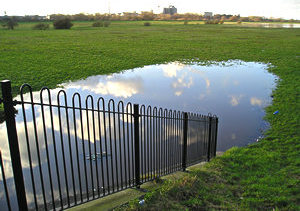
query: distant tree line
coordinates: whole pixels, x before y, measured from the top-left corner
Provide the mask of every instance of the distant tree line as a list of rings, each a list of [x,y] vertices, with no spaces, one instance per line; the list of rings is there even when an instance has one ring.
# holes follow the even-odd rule
[[[143,12],[139,13],[133,12],[123,12],[125,13],[111,14],[99,14],[101,13],[89,14],[82,13],[71,15],[57,14],[53,14],[49,16],[14,16],[14,21],[21,22],[51,21],[66,19],[70,19],[72,21],[132,21],[136,21],[143,20],[141,21],[162,20],[172,20],[193,21],[197,21],[216,20],[225,22],[300,22],[300,20],[296,20],[292,19],[289,20],[280,18],[269,18],[258,16],[254,16],[242,17],[238,15],[216,14],[211,17],[204,17],[204,15],[194,13],[176,14],[172,15],[166,14],[156,14],[152,12]],[[10,16],[0,16],[0,22],[6,18]]]
[[[87,14],[81,13],[73,15],[54,14],[50,15],[50,20],[54,20],[66,18],[77,21],[90,21],[105,20],[118,21],[122,20],[127,21],[136,21],[143,20],[141,21],[162,20],[177,20],[200,21],[204,21],[209,19],[230,22],[239,22],[237,21],[244,22],[300,22],[300,20],[289,19],[289,20],[281,18],[269,18],[258,16],[254,16],[242,17],[238,15],[216,14],[209,18],[203,16],[205,15],[193,13],[176,14],[172,15],[168,14],[156,14],[152,12],[143,12],[139,13],[133,12],[123,12],[125,13],[111,14],[102,14],[98,13],[94,14]]]

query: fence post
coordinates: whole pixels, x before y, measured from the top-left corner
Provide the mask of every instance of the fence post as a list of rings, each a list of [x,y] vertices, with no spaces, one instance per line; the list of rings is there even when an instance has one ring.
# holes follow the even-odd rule
[[[214,157],[216,157],[217,142],[218,127],[218,117],[215,117],[216,124],[215,122],[216,126],[215,133],[215,141],[214,139],[215,144],[214,147],[215,145],[214,152]]]
[[[210,156],[211,152],[210,154],[211,149],[211,145],[212,133],[212,118],[213,117],[209,116],[209,133],[208,144],[207,159],[208,163],[210,160]]]
[[[183,133],[183,144],[182,161],[182,167],[183,171],[186,171],[187,163],[187,139],[188,123],[188,113],[186,112],[184,112],[184,116]]]
[[[134,114],[133,112],[134,120],[134,134],[135,158],[135,176],[136,184],[137,188],[140,188],[140,161],[139,138],[139,106],[138,104],[134,104]]]
[[[4,107],[5,120],[7,129],[7,134],[8,138],[11,157],[11,160],[14,178],[19,209],[21,210],[28,211],[24,182],[22,169],[21,162],[18,140],[14,113],[14,104],[12,99],[11,86],[11,82],[8,80],[3,80],[2,82],[1,80],[2,95],[3,99]]]

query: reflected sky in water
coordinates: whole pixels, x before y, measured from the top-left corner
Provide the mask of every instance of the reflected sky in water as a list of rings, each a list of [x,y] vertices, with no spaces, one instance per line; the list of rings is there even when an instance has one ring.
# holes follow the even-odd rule
[[[103,97],[107,103],[110,98],[114,99],[116,103],[121,99],[125,104],[129,102],[154,106],[176,110],[206,114],[211,113],[219,116],[218,151],[224,151],[234,146],[243,146],[256,141],[258,137],[262,135],[262,131],[267,128],[267,123],[263,121],[264,108],[271,103],[271,94],[276,84],[277,77],[267,72],[268,65],[262,63],[234,61],[206,65],[193,64],[187,65],[175,62],[166,64],[147,66],[109,75],[93,76],[83,80],[61,84],[67,95],[68,106],[71,106],[72,96],[75,92],[79,92],[83,103],[88,95],[92,95],[96,99]],[[23,117],[21,107],[19,104],[16,119],[22,163],[25,177],[29,175],[29,165],[27,157]],[[5,124],[0,124],[0,133],[2,137],[0,148],[3,153],[4,164],[9,185],[10,192],[14,192],[12,183],[12,173],[10,169],[10,159]],[[59,123],[57,109],[53,111],[53,128],[50,120],[49,111],[46,107],[45,118],[45,128],[49,140],[52,140],[51,129],[54,129],[56,140],[59,140]],[[35,169],[33,173],[37,175],[37,153],[33,143],[33,129],[32,116],[28,115],[27,119],[29,136],[31,140],[32,164]],[[41,107],[35,108],[40,149],[44,150],[45,146],[43,135],[43,125]],[[57,94],[61,88],[51,90],[51,103],[57,105]],[[41,153],[41,159],[43,171],[47,170],[45,153]],[[66,121],[62,121],[64,141],[67,139]],[[40,102],[40,92],[33,92],[34,102]],[[28,201],[32,203],[33,199],[32,191],[27,192]],[[76,118],[75,124],[80,134],[80,120]],[[0,205],[4,204],[4,194],[0,191]],[[28,114],[32,111],[28,103],[24,108]],[[44,103],[48,103],[46,91],[43,96]],[[74,129],[71,125],[70,131],[72,138],[74,135]],[[53,150],[52,142],[50,141],[49,148],[51,154]],[[24,94],[25,101],[29,101],[29,94]],[[63,151],[68,154],[67,141]],[[70,113],[70,123],[75,121]],[[85,124],[83,131],[88,131]],[[27,180],[26,187],[31,186]],[[59,147],[58,153],[61,154],[61,147]],[[83,123],[87,120],[83,115]],[[82,155],[80,163],[85,159]],[[41,193],[37,197],[41,201]],[[56,188],[54,195],[58,195]],[[90,142],[95,143],[92,137]],[[62,159],[60,154],[57,159]],[[103,135],[104,126],[101,130]],[[53,162],[52,155],[50,163]]]
[[[93,76],[86,79],[75,82],[66,83],[61,85],[70,93],[79,92],[84,96],[91,94],[96,97],[100,95],[107,99],[111,98],[122,101],[156,106],[160,107],[193,112],[204,114],[210,113],[215,114],[219,117],[220,121],[219,126],[218,151],[224,151],[234,146],[244,146],[256,140],[261,134],[262,130],[267,127],[266,123],[262,121],[264,114],[264,107],[271,103],[271,93],[275,86],[276,77],[267,71],[268,65],[266,64],[251,62],[232,61],[224,63],[217,63],[209,65],[186,65],[175,62],[166,64],[147,66],[110,75],[102,76]]]
[[[235,61],[224,62],[207,65],[201,65],[197,64],[187,65],[175,62],[167,64],[155,65],[147,66],[109,75],[93,76],[83,80],[61,84],[67,93],[69,103],[74,92],[80,92],[83,102],[87,95],[91,95],[96,99],[101,96],[107,101],[111,98],[117,102],[122,99],[125,103],[129,102],[154,106],[176,110],[195,112],[203,114],[211,113],[216,114],[219,118],[218,151],[224,151],[234,146],[244,146],[255,141],[262,134],[262,130],[267,129],[267,123],[263,121],[264,111],[264,107],[271,103],[271,95],[277,77],[267,72],[268,65],[262,63]],[[18,131],[23,131],[24,124],[21,109],[16,118]],[[56,96],[60,88],[51,91],[52,104],[57,104]],[[39,102],[39,92],[33,92],[34,102]],[[0,146],[3,150],[7,148],[7,141],[2,141]],[[4,124],[0,125],[1,134],[6,135]],[[37,118],[40,118],[40,111],[37,111]],[[28,99],[29,94],[25,94],[25,100]],[[30,110],[30,106],[26,104],[25,108]],[[56,122],[57,116],[54,116],[54,121]],[[17,109],[21,108],[20,104]]]

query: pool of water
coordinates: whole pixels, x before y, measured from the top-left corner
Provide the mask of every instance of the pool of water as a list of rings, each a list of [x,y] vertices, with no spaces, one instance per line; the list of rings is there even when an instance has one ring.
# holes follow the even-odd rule
[[[232,61],[224,63],[217,63],[209,65],[201,65],[197,64],[187,65],[175,62],[167,64],[153,65],[104,76],[93,76],[83,80],[62,84],[62,85],[69,93],[78,92],[84,95],[91,94],[95,96],[101,95],[108,99],[111,98],[124,101],[173,109],[200,113],[205,114],[211,113],[216,114],[219,118],[218,151],[224,151],[234,146],[244,146],[250,143],[255,142],[262,132],[267,127],[267,123],[263,121],[264,111],[264,107],[271,103],[271,95],[272,91],[275,87],[276,76],[267,72],[268,65],[266,64],[251,62]]]
[[[147,66],[109,75],[92,76],[82,80],[60,84],[67,93],[69,103],[74,92],[79,92],[84,100],[87,95],[92,95],[97,99],[100,95],[107,101],[112,98],[116,101],[121,100],[125,103],[129,102],[154,106],[176,110],[206,114],[210,113],[219,116],[219,127],[217,151],[224,151],[234,146],[244,146],[254,142],[260,137],[269,124],[262,120],[265,113],[264,108],[272,102],[271,94],[276,84],[277,77],[267,71],[269,64],[251,62],[235,61],[229,61],[227,62],[213,63],[209,65],[196,63],[186,64],[175,62],[164,64]],[[2,151],[8,180],[11,188],[13,191],[12,180],[12,174],[10,170],[10,159],[6,137],[6,131],[5,124],[0,124],[0,132],[3,136],[0,143],[0,147]],[[23,124],[21,106],[16,106],[19,111],[16,117],[17,127],[18,131],[23,131],[24,123]],[[53,97],[52,103],[57,104],[55,96],[61,88],[51,90]],[[21,153],[24,152],[24,158],[26,153],[25,148],[25,141],[20,142]],[[24,172],[25,175],[29,174],[29,167],[25,161]],[[41,118],[41,110],[36,109],[36,114],[37,118]],[[32,94],[39,102],[39,91]],[[38,132],[42,134],[43,126],[38,124]],[[25,135],[19,132],[19,140],[23,140]],[[33,157],[34,167],[37,168],[37,161]],[[0,206],[3,202],[5,196],[1,195]],[[59,137],[59,129],[54,133]],[[29,201],[32,201],[32,195],[29,194]],[[54,115],[54,122],[58,117]],[[43,163],[43,168],[46,168],[45,163]],[[26,109],[30,110],[30,105]]]

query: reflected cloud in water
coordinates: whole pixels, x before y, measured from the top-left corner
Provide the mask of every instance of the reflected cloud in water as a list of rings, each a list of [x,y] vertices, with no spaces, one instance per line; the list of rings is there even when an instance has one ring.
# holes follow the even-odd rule
[[[148,66],[105,76],[93,76],[86,79],[62,84],[68,96],[68,106],[72,103],[71,99],[74,92],[80,92],[83,104],[87,95],[92,95],[94,98],[94,107],[96,107],[97,99],[102,96],[108,103],[108,99],[113,98],[116,102],[121,99],[125,103],[129,102],[149,105],[177,110],[182,110],[206,114],[210,112],[220,117],[218,140],[218,150],[223,151],[234,146],[243,146],[255,141],[257,137],[261,135],[261,130],[265,124],[262,119],[264,115],[264,107],[268,105],[271,101],[270,95],[275,86],[275,76],[267,72],[268,65],[262,63],[235,61],[230,61],[210,65],[184,64],[174,62],[167,64]],[[20,110],[16,118],[20,139],[24,139],[25,135],[21,112]],[[36,113],[38,134],[42,137],[43,131],[41,107],[38,107]],[[4,160],[9,160],[9,154],[5,152],[8,147],[7,141],[0,141],[0,147],[3,152]],[[58,113],[55,110],[53,118],[54,129],[56,133],[60,133]],[[46,125],[46,130],[51,130],[51,124],[49,112],[45,112]],[[53,89],[51,97],[52,104],[57,104],[57,100],[56,95],[60,89]],[[81,139],[81,132],[80,121],[76,120],[78,138]],[[33,136],[33,120],[29,118],[28,129]],[[33,93],[34,101],[39,102],[40,93]],[[63,134],[67,134],[66,126],[67,122],[62,122]],[[5,127],[2,123],[0,127],[1,134],[6,134]],[[47,94],[46,91],[43,95],[43,101],[48,102],[46,98]],[[21,148],[26,149],[25,142],[20,142]],[[74,127],[70,131],[71,136],[75,134]],[[40,142],[40,148],[45,148],[44,142]],[[29,94],[25,94],[25,99],[29,101]],[[25,109],[30,110],[30,105],[25,105]],[[83,114],[83,122],[87,121],[86,116]],[[88,131],[85,124],[83,131]],[[28,163],[25,162],[23,166],[28,167]],[[100,132],[103,133],[105,129],[101,128]],[[70,123],[73,117],[70,113]],[[91,136],[91,142],[95,141]],[[63,111],[61,115],[66,115]],[[21,105],[16,107],[20,109]],[[61,98],[61,102],[65,101]]]
[[[113,97],[117,97],[128,98],[134,95],[139,93],[143,93],[143,79],[140,77],[129,77],[129,78],[118,76],[105,76],[107,77],[99,78],[91,78],[87,84],[86,81],[80,81],[69,84],[61,84],[67,89],[71,88],[85,90],[92,92],[95,94],[104,95],[109,95]]]
[[[268,65],[254,62],[231,61],[207,65],[191,64],[183,64],[176,62],[167,64],[148,66],[110,75],[91,76],[87,79],[61,84],[67,95],[67,105],[72,106],[72,97],[75,92],[81,93],[81,106],[85,107],[86,96],[91,95],[94,99],[94,108],[97,108],[97,100],[102,96],[105,100],[106,109],[109,98],[115,99],[115,110],[119,100],[124,101],[124,105],[129,102],[142,104],[182,111],[186,111],[204,114],[211,113],[216,114],[219,118],[218,151],[224,151],[234,146],[244,146],[255,141],[261,135],[261,131],[266,128],[266,124],[263,120],[264,112],[263,108],[271,103],[271,93],[275,86],[275,76],[267,72]],[[100,117],[96,115],[93,120],[93,113],[89,111],[83,111],[81,123],[78,110],[74,114],[72,110],[67,111],[71,130],[67,131],[66,111],[62,108],[59,116],[58,108],[53,108],[53,117],[52,121],[49,111],[49,107],[45,106],[43,114],[41,106],[36,106],[34,110],[36,117],[36,132],[39,139],[39,148],[41,152],[41,162],[43,171],[47,171],[45,148],[45,138],[47,136],[50,158],[54,157],[53,135],[55,140],[63,139],[62,143],[57,143],[58,155],[57,160],[63,160],[62,149],[63,144],[66,155],[70,153],[68,147],[68,136],[70,136],[71,146],[74,150],[76,142],[74,137],[77,136],[77,143],[87,142],[87,134],[90,130],[89,140],[92,146],[100,146],[100,137],[109,130],[101,123],[105,120],[106,122],[113,121],[112,116],[104,115]],[[17,105],[16,121],[23,167],[25,176],[29,174],[29,163],[27,153],[27,146],[21,105]],[[32,166],[36,176],[38,173],[38,158],[38,151],[35,144],[35,131],[33,117],[28,114],[27,121],[27,127],[32,157]],[[7,179],[12,177],[10,158],[6,134],[6,128],[4,124],[0,124],[0,134],[2,135],[0,143]],[[52,89],[51,94],[51,103],[56,105],[59,98],[61,105],[65,105],[63,95],[57,98],[57,94],[60,89]],[[86,162],[81,150],[78,155],[73,152],[72,156],[79,156],[79,163]],[[33,92],[33,102],[40,102],[40,92]],[[125,123],[131,123],[131,118],[115,116]],[[43,103],[49,103],[46,90],[42,95]],[[25,113],[31,113],[31,105],[25,105]],[[24,94],[25,101],[30,101],[30,94]],[[93,126],[97,128],[95,134],[90,133]],[[33,198],[29,191],[28,201],[32,202]],[[79,98],[75,99],[75,105],[79,106]],[[117,145],[123,136],[115,139]],[[89,107],[93,104],[88,100]],[[66,171],[71,171],[69,165]],[[58,195],[56,189],[54,195]],[[38,195],[39,201],[42,196]],[[28,180],[26,185],[30,186]],[[104,149],[103,141],[101,145]],[[54,162],[52,158],[50,164]],[[101,152],[97,149],[97,153]]]
[[[77,82],[73,82],[63,85],[68,90],[73,91],[77,91],[85,95],[92,93],[94,97],[101,95],[107,99],[111,98],[128,102],[149,104],[155,106],[201,113],[206,114],[210,112],[220,116],[220,123],[218,149],[223,151],[233,146],[243,146],[255,141],[255,137],[261,136],[261,130],[265,124],[262,119],[264,115],[264,107],[268,105],[271,101],[270,95],[275,86],[275,76],[267,72],[268,64],[249,62],[245,62],[237,60],[219,63],[213,63],[209,65],[185,64],[174,62],[167,64],[148,66],[106,76],[94,76]],[[231,139],[234,132],[235,140]]]

